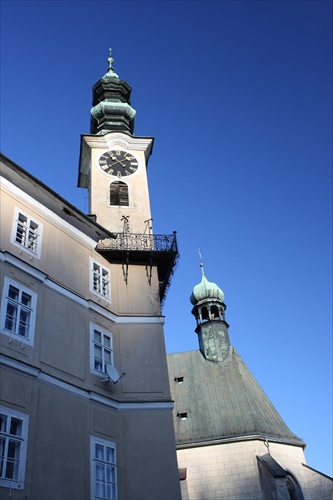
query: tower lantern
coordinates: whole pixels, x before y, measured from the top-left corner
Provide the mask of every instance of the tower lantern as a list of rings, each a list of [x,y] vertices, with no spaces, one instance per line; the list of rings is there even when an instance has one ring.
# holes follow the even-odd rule
[[[132,88],[125,80],[120,79],[114,70],[113,65],[114,60],[111,55],[111,48],[108,60],[108,69],[106,74],[96,82],[93,88],[93,97],[92,101],[90,134],[95,134],[102,135],[112,131],[121,131],[133,135],[134,131],[134,119],[137,112],[130,106],[130,100]]]
[[[228,330],[228,325],[225,319],[225,314],[226,306],[224,302],[224,294],[217,284],[208,281],[205,275],[202,261],[200,265],[202,272],[202,281],[194,287],[190,299],[193,306],[192,313],[196,317],[197,326],[195,331],[198,335],[200,350],[206,359],[217,362],[222,361],[228,356],[230,345]]]

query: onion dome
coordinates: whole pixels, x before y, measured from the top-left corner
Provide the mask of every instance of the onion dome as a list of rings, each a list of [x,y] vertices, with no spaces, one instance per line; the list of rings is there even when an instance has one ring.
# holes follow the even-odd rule
[[[202,278],[201,282],[194,287],[190,299],[191,302],[194,306],[200,302],[206,300],[216,300],[220,302],[224,302],[224,293],[217,284],[208,281],[204,273],[204,267],[202,262],[200,266],[202,270]]]
[[[93,99],[91,113],[91,122],[90,133],[93,134],[103,135],[111,131],[117,131],[134,134],[134,119],[137,112],[130,106],[131,88],[127,82],[121,79],[115,72],[113,66],[114,59],[112,57],[110,48],[110,55],[108,59],[108,68],[107,72],[93,87]]]

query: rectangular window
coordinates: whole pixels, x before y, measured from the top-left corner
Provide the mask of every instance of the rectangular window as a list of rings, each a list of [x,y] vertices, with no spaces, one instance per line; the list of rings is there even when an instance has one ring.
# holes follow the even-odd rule
[[[102,499],[111,500],[117,500],[116,455],[116,448],[114,443],[91,436],[91,480],[92,500],[98,500]]]
[[[14,338],[19,339],[30,345],[33,345],[35,319],[36,311],[37,294],[19,283],[5,277],[3,292],[1,319],[1,327],[2,333],[6,334]]]
[[[107,301],[110,301],[110,274],[108,269],[103,266],[99,263],[91,259],[91,291]]]
[[[97,372],[95,371],[105,374],[107,365],[113,365],[113,353],[112,338],[112,334],[107,331],[102,329],[95,325],[91,324],[91,365],[92,371]]]
[[[29,216],[16,208],[13,228],[11,241],[16,245],[35,256],[40,258],[41,248],[41,240],[42,224],[33,219]]]
[[[26,459],[28,424],[28,415],[6,408],[0,406],[0,486],[16,489],[23,489],[24,485],[25,464]]]

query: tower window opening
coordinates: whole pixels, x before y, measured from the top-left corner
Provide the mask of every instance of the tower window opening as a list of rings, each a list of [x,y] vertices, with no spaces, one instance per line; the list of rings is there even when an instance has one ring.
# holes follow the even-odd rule
[[[129,199],[128,188],[127,184],[121,181],[116,181],[111,184],[110,189],[110,205],[115,206],[129,206]]]
[[[211,309],[211,319],[214,320],[218,320],[220,319],[218,307],[216,306],[212,306]]]
[[[209,320],[209,318],[208,309],[205,307],[203,307],[201,311],[202,319],[203,320]]]

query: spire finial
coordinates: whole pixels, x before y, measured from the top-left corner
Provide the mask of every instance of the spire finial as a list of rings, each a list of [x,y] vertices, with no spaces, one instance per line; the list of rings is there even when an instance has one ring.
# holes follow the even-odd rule
[[[114,61],[114,60],[112,56],[112,48],[109,48],[109,53],[108,62],[109,66],[108,67],[108,71],[114,71],[112,64]]]
[[[200,259],[200,266],[202,271],[202,275],[203,277],[205,276],[204,273],[204,265],[201,252],[199,248],[198,251]]]
[[[106,74],[105,77],[109,77],[118,78],[118,76],[115,72],[113,66],[113,64],[114,60],[112,56],[112,50],[113,49],[109,48],[108,66],[108,69]]]

